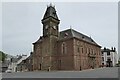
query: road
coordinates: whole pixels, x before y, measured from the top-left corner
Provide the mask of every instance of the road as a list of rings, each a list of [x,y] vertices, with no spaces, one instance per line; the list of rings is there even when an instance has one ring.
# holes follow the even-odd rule
[[[118,69],[120,68],[114,67],[111,68],[104,68],[94,69],[93,71],[93,69],[81,71],[57,71],[45,72],[41,71],[43,72],[38,71],[40,72],[36,71],[37,72],[21,72],[7,73],[3,73],[2,76],[4,79],[2,80],[5,80],[6,77],[6,80],[8,78],[114,78],[110,80],[118,80],[119,74],[118,73]],[[84,79],[86,80],[88,79]],[[104,79],[106,80],[108,79]],[[8,79],[9,80],[11,79]]]

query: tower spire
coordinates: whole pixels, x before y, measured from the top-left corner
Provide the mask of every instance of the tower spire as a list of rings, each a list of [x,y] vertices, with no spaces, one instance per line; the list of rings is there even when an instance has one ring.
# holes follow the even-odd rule
[[[47,4],[47,8],[46,11],[42,20],[46,19],[47,18],[51,17],[55,19],[59,20],[55,9],[55,4],[54,6],[51,2],[48,6]]]
[[[46,11],[42,20],[43,28],[43,36],[46,36],[44,37],[52,35],[57,36],[58,36],[58,31],[59,33],[58,29],[59,30],[58,24],[59,25],[60,20],[59,20],[56,12],[55,7],[54,8],[51,2],[49,6],[48,5]]]

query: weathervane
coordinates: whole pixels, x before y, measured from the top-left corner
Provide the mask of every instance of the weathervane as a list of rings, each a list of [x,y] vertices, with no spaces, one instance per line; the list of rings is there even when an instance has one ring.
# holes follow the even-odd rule
[[[52,6],[50,7],[54,7],[56,6],[52,4],[54,3],[50,2],[50,4],[46,6],[48,7]]]

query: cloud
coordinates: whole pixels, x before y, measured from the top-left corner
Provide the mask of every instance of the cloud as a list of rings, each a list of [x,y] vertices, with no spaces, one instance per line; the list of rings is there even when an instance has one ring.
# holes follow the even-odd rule
[[[85,2],[87,3],[55,3],[55,5],[57,12],[58,16],[60,19],[60,26],[59,24],[60,31],[63,30],[70,28],[70,24],[72,27],[72,28],[89,36],[92,36],[93,39],[101,45],[107,47],[115,46],[116,48],[118,41],[115,39],[119,38],[117,36],[117,27],[118,29],[117,23],[118,25],[117,16],[118,18],[117,11],[117,3],[89,3]],[[3,3],[2,8],[3,17],[2,21],[3,25],[3,30],[2,28],[3,33],[2,37],[3,43],[3,50],[8,53],[13,54],[19,54],[24,53],[29,54],[30,51],[32,51],[32,43],[36,41],[42,34],[42,25],[41,20],[45,12],[46,6],[49,3],[23,3],[17,3],[13,2],[15,3]]]

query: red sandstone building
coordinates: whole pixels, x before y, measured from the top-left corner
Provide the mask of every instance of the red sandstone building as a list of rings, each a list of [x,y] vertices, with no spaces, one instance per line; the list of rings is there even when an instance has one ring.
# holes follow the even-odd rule
[[[33,56],[33,70],[81,70],[93,68],[96,68],[100,67],[101,63],[101,46],[100,46],[91,38],[83,34],[72,29],[64,30],[66,31],[59,32],[59,25],[60,21],[58,17],[56,12],[55,7],[51,6],[48,6],[46,11],[42,20],[43,28],[43,36],[39,36],[41,37],[34,43],[33,42],[34,47]]]

